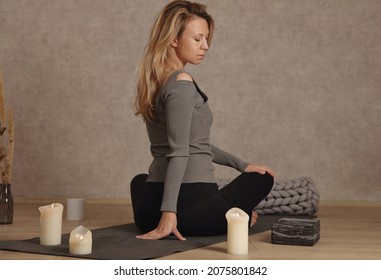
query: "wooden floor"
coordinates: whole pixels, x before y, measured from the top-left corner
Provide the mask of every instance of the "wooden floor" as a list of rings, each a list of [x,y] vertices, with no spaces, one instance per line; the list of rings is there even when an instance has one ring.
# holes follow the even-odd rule
[[[176,260],[211,259],[215,260],[226,259],[248,259],[277,260],[288,259],[293,260],[297,259],[314,260],[381,260],[381,206],[343,206],[326,204],[321,206],[317,216],[320,220],[321,226],[321,237],[318,243],[311,247],[305,246],[271,245],[271,232],[269,231],[250,236],[249,255],[242,257],[233,256],[226,253],[226,242],[221,243],[206,247],[175,254],[162,258]],[[63,228],[63,233],[69,233],[72,229],[81,224],[91,229],[123,224],[132,222],[131,206],[126,203],[112,203],[106,204],[90,203],[85,206],[85,221],[66,221],[64,211]],[[15,207],[13,224],[7,225],[0,225],[0,240],[7,240],[26,239],[39,236],[39,215],[38,206],[47,205],[36,202],[16,202]],[[50,259],[58,260],[75,259],[57,256],[0,251],[0,260],[28,260],[35,259],[39,260]]]

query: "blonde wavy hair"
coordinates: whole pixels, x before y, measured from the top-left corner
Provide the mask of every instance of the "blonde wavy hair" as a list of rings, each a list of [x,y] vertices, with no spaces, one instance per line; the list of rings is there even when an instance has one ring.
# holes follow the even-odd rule
[[[182,0],[175,0],[166,5],[157,17],[151,30],[149,41],[145,49],[144,56],[138,68],[137,93],[135,103],[135,115],[142,116],[144,121],[151,121],[154,117],[154,105],[156,97],[161,87],[170,73],[175,70],[174,68],[178,63],[175,55],[175,51],[171,44],[176,38],[180,38],[188,23],[192,18],[197,17],[203,18],[207,21],[209,30],[209,35],[207,40],[209,47],[211,42],[212,36],[214,29],[214,22],[212,18],[206,11],[206,5]]]

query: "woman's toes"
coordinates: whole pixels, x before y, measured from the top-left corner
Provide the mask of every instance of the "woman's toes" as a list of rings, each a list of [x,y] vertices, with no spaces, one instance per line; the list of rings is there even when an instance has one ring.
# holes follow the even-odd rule
[[[258,215],[256,211],[252,211],[251,223],[250,227],[251,225],[251,227],[255,225],[258,217]]]

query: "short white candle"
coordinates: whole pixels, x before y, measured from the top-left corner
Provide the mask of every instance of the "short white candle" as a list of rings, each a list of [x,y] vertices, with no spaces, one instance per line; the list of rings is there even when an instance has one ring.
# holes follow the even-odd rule
[[[80,255],[91,254],[92,250],[92,234],[90,230],[85,227],[81,225],[80,225],[73,230],[70,235],[69,242],[69,250],[70,254],[75,254]]]
[[[62,227],[62,223],[63,205],[59,203],[55,203],[48,205],[39,207],[40,215],[40,245],[46,245],[50,246],[55,245],[60,245],[61,243]]]
[[[242,210],[238,208],[231,208],[226,214],[226,218],[228,223],[227,244],[227,253],[234,255],[244,255],[248,253],[248,231],[249,227],[248,226],[249,216]]]
[[[66,215],[66,219],[75,221],[76,220],[78,221],[83,220],[84,216],[84,199],[82,198],[68,198],[67,200]]]

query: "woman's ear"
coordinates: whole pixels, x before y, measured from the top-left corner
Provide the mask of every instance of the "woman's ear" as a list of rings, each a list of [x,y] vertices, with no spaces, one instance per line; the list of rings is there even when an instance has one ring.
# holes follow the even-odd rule
[[[172,47],[176,48],[178,45],[178,39],[176,38],[171,44]]]

